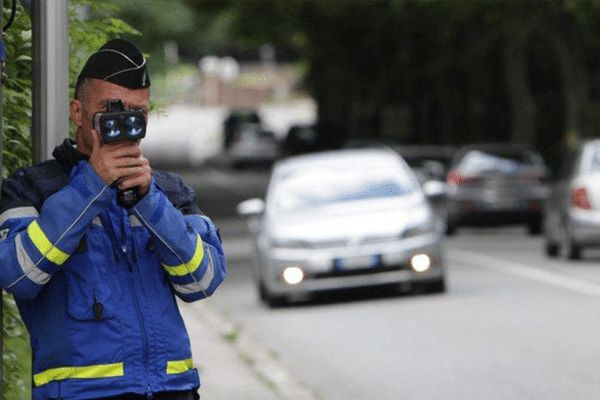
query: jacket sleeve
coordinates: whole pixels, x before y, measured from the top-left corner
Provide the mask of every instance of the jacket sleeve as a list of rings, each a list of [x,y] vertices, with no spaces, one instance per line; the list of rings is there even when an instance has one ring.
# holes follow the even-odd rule
[[[149,193],[130,210],[150,231],[154,239],[156,253],[178,297],[187,302],[198,300],[212,295],[221,282],[226,278],[226,261],[221,241],[214,225],[210,219],[200,213],[195,204],[195,195],[192,189],[180,183],[179,195],[169,197],[153,179]],[[176,207],[173,202],[179,206],[187,203],[187,207]]]
[[[37,205],[33,187],[29,184],[30,179],[22,169],[14,176],[5,180],[2,186],[2,199],[0,205],[0,286],[18,298],[32,299],[69,258],[93,220],[115,197],[115,192],[105,185],[88,163],[82,162],[72,170],[68,183],[46,199],[41,206]],[[49,179],[45,184],[52,185]]]

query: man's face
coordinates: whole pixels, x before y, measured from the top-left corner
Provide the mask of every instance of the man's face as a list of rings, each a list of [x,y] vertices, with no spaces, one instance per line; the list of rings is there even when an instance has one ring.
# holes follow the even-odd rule
[[[71,101],[71,116],[77,128],[76,142],[80,152],[89,155],[91,154],[93,145],[92,134],[94,114],[98,112],[106,112],[108,100],[113,99],[120,99],[126,109],[139,109],[143,111],[146,121],[148,120],[149,100],[150,91],[149,88],[132,90],[106,81],[95,79],[89,79],[87,83],[84,87],[79,100],[75,99]]]

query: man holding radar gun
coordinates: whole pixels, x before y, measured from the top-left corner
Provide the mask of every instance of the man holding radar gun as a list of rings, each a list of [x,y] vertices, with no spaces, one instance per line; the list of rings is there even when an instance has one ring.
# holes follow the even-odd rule
[[[194,191],[177,175],[152,169],[138,146],[146,131],[150,89],[146,61],[139,49],[129,41],[116,39],[107,43],[89,58],[78,78],[75,97],[70,104],[70,115],[77,129],[75,141],[67,139],[53,151],[53,159],[19,170],[3,182],[0,203],[0,285],[14,296],[30,336],[33,356],[33,400],[121,399],[197,400],[200,380],[192,359],[190,341],[175,297],[190,302],[211,296],[226,275],[225,258],[220,238],[214,225],[198,208]]]

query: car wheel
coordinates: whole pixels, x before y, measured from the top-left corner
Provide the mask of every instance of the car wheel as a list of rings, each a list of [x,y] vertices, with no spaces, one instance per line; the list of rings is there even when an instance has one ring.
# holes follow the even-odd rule
[[[427,292],[432,293],[443,293],[446,289],[444,277],[439,279],[431,282],[427,284],[426,288]]]
[[[449,236],[456,234],[457,226],[453,224],[447,224],[446,229],[446,234]]]
[[[416,283],[412,285],[414,292],[419,293],[442,293],[446,290],[444,277],[439,279],[423,282]]]
[[[541,219],[535,219],[531,220],[528,225],[528,227],[530,235],[538,235],[542,233],[542,223]]]
[[[570,260],[579,260],[581,257],[582,250],[581,246],[576,243],[573,239],[570,233],[571,231],[570,226],[571,225],[567,224],[564,230],[563,234],[561,247],[563,247],[566,254],[566,258]]]
[[[577,260],[581,259],[582,247],[574,243],[571,241],[568,245],[566,251],[567,249],[567,258],[570,260]]]
[[[555,243],[547,242],[545,247],[546,253],[549,257],[554,257],[558,256],[560,250],[560,246],[559,245]]]
[[[259,296],[261,300],[267,305],[272,308],[280,307],[287,304],[287,299],[283,296],[278,296],[274,295],[268,291],[263,282],[259,283]]]

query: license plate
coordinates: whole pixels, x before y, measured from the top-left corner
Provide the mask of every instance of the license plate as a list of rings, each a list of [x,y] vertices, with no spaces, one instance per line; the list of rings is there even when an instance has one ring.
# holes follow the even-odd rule
[[[352,270],[373,268],[377,266],[379,262],[379,257],[375,255],[369,256],[360,256],[336,259],[335,263],[338,270]]]

